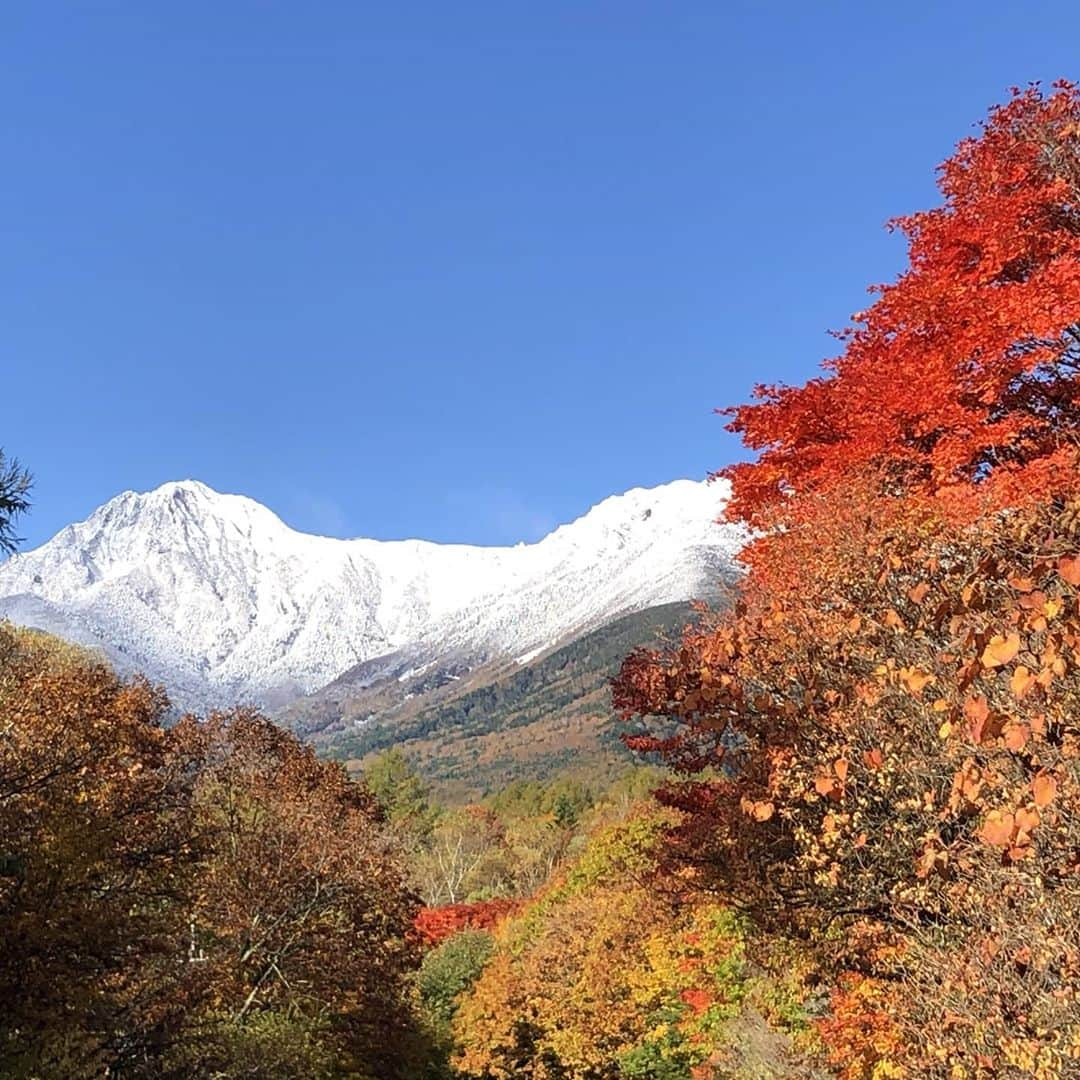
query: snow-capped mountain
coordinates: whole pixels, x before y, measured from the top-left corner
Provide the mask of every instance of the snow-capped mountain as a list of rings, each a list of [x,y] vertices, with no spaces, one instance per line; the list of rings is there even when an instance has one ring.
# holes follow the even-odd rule
[[[715,524],[728,494],[724,486],[684,480],[610,497],[537,543],[504,548],[438,544],[422,541],[343,540],[303,534],[288,527],[267,508],[246,497],[218,493],[196,481],[172,482],[148,493],[125,492],[35,550],[14,556],[0,567],[0,615],[99,648],[123,671],[137,670],[166,685],[176,703],[195,706],[238,700],[277,702],[319,689],[355,666],[384,657],[412,674],[451,652],[466,664],[499,658],[525,661],[548,646],[630,611],[698,596],[732,574],[746,534],[736,526]]]

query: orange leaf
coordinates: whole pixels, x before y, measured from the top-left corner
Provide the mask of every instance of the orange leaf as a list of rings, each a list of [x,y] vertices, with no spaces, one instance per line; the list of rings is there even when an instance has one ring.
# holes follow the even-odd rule
[[[1023,842],[1022,837],[1029,837],[1040,822],[1040,816],[1036,810],[1025,808],[1020,808],[1015,815],[1015,822],[1018,833],[1018,842]]]
[[[994,810],[988,813],[979,834],[986,843],[1000,847],[1007,847],[1011,845],[1014,832],[1015,822],[1011,813]]]
[[[993,668],[1000,667],[1012,661],[1020,650],[1020,637],[1015,631],[1006,636],[994,635],[983,651],[981,658],[983,666],[987,668]]]
[[[1069,584],[1075,586],[1080,586],[1080,556],[1062,557],[1058,563],[1058,571],[1061,577]]]
[[[828,776],[821,776],[815,782],[815,789],[821,795],[838,802],[842,798],[843,788],[833,777]]]
[[[1013,723],[1008,725],[1004,732],[1004,741],[1007,748],[1014,753],[1020,751],[1026,744],[1029,735],[1029,731],[1026,725]]]
[[[915,667],[900,668],[899,677],[901,682],[913,695],[918,696],[925,687],[934,680],[934,676],[924,672]]]
[[[771,801],[755,801],[744,798],[740,803],[742,811],[748,816],[759,822],[763,822],[767,821],[774,815],[775,807]]]
[[[964,712],[969,722],[969,729],[974,742],[981,742],[989,711],[987,699],[982,694],[977,697],[968,699],[964,706]]]
[[[839,758],[834,763],[834,769],[841,782],[845,781],[849,770],[849,761],[845,758]]]
[[[1010,690],[1017,699],[1022,699],[1035,684],[1036,680],[1035,677],[1025,665],[1018,665],[1014,671],[1010,679]]]
[[[916,876],[921,879],[926,878],[934,869],[937,862],[938,852],[932,847],[927,847],[917,861],[916,866]]]
[[[930,584],[923,582],[910,590],[908,594],[911,601],[916,604],[920,604],[928,594],[930,590]]]
[[[1049,773],[1039,773],[1032,782],[1033,795],[1036,806],[1041,808],[1047,806],[1055,797],[1057,793],[1057,780]]]
[[[705,1011],[712,1002],[712,999],[706,991],[695,988],[681,990],[680,997],[683,1002],[690,1006],[694,1013],[699,1014]]]

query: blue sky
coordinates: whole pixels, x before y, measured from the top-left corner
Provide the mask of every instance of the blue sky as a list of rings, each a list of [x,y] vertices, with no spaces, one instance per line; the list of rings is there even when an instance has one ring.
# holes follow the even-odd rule
[[[1011,84],[1079,76],[1075,3],[851,3],[325,2],[39,3],[8,6],[0,44],[0,97],[5,103],[0,165],[0,316],[4,395],[0,442],[36,472],[36,506],[21,531],[34,544],[115,494],[189,476],[260,499],[298,528],[335,534],[498,543],[534,538],[614,491],[707,473],[740,453],[710,409],[745,399],[755,381],[804,381],[833,349],[827,333],[865,303],[865,286],[897,273],[904,250],[881,226],[889,217],[935,203],[934,167]]]

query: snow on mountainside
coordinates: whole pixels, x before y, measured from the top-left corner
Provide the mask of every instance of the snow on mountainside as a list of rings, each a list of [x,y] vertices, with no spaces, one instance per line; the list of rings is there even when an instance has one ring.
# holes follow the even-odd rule
[[[0,564],[0,615],[101,649],[124,671],[140,670],[168,687],[177,704],[198,705],[237,700],[280,701],[319,689],[362,662],[398,655],[421,667],[450,652],[465,659],[521,658],[629,611],[701,595],[720,577],[729,577],[745,535],[739,527],[715,524],[728,492],[723,486],[681,480],[652,489],[637,489],[606,499],[572,524],[563,525],[537,543],[509,548],[438,544],[422,541],[341,540],[298,533],[251,498],[218,493],[196,481],[169,483],[149,493],[123,493],[42,546]]]

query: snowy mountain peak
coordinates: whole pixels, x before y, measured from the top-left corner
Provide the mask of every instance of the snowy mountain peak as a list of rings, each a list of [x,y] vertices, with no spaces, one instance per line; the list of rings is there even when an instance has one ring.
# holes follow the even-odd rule
[[[265,528],[285,530],[286,526],[271,510],[246,496],[220,493],[198,480],[184,480],[166,483],[146,493],[126,491],[99,507],[83,524],[97,528],[116,527],[140,523],[172,526],[187,521],[207,521],[212,519],[242,528],[259,521]]]
[[[508,548],[310,536],[291,529],[266,507],[242,495],[222,494],[195,480],[184,480],[143,493],[124,492],[40,547],[0,565],[0,615],[102,648],[122,670],[141,670],[166,684],[178,702],[197,704],[238,699],[274,700],[319,689],[355,665],[404,650],[421,659],[450,651],[466,660],[524,656],[632,610],[697,596],[731,573],[745,534],[735,526],[715,524],[728,495],[725,487],[684,480],[612,496],[536,543]]]

